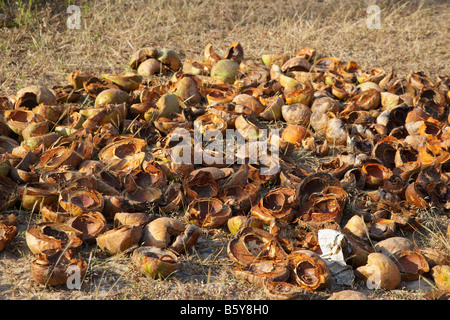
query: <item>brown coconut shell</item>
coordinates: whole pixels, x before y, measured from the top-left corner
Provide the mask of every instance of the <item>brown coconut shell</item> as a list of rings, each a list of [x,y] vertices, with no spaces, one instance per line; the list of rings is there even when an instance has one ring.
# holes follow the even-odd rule
[[[278,188],[272,190],[266,195],[255,205],[251,209],[251,214],[257,218],[263,220],[266,224],[270,224],[271,221],[276,218],[291,222],[297,214],[297,209],[299,202],[296,196],[296,190],[289,188]]]
[[[0,223],[0,252],[6,248],[16,236],[18,232],[18,228],[14,225],[7,225],[3,223]]]
[[[214,198],[200,198],[192,201],[189,205],[186,211],[185,215],[187,220],[191,223],[201,228],[216,228],[224,225],[227,221],[232,215],[232,211],[230,207],[224,204],[220,199]]]
[[[288,280],[290,276],[290,271],[286,263],[278,261],[269,261],[260,261],[250,265],[246,267],[237,268],[233,268],[232,272],[235,277],[239,279],[245,280],[259,288],[264,288],[264,282],[268,280],[278,282],[283,282]]]
[[[132,262],[135,267],[143,274],[154,279],[164,279],[168,277],[176,271],[177,267],[177,258],[175,254],[170,251],[162,249],[155,247],[147,246],[143,246],[136,249],[133,253],[131,257]]]
[[[84,213],[78,216],[68,219],[65,223],[74,228],[82,232],[81,239],[87,243],[91,243],[95,242],[96,237],[106,231],[107,226],[105,217],[99,212],[91,212],[87,213]]]
[[[258,261],[275,260],[282,260],[286,257],[286,253],[273,235],[261,229],[252,227],[244,227],[238,232],[228,244],[227,251],[230,258],[235,262],[243,266],[248,266]]]
[[[374,252],[374,253],[369,254],[366,265],[356,268],[355,272],[357,276],[363,279],[370,288],[376,288],[386,290],[391,290],[395,289],[400,285],[401,279],[401,275],[399,270],[394,261],[385,255],[381,253]]]
[[[74,257],[71,251],[67,252],[55,250],[47,250],[38,254],[31,264],[31,274],[34,280],[41,285],[50,286],[66,285],[73,271],[72,268],[79,271],[79,276],[83,278],[87,272],[88,264],[80,258]]]
[[[27,245],[33,254],[43,253],[46,250],[59,250],[70,249],[74,251],[78,250],[83,242],[81,238],[82,236],[82,232],[68,225],[55,222],[44,222],[33,225],[26,230],[25,237]]]
[[[131,248],[139,243],[142,237],[143,231],[142,226],[137,226],[123,225],[105,232],[100,235],[96,238],[96,242],[100,249],[110,255],[115,255],[125,251]]]
[[[298,250],[289,254],[286,258],[289,264],[291,271],[291,280],[302,288],[309,290],[320,290],[329,286],[331,282],[331,274],[324,260],[315,252],[308,250]]]

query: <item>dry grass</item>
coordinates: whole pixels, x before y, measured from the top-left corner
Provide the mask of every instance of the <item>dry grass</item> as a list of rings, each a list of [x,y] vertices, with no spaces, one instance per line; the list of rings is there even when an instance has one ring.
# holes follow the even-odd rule
[[[290,53],[303,46],[315,47],[322,55],[332,55],[347,61],[354,60],[364,69],[373,67],[394,68],[401,74],[420,69],[432,76],[450,73],[448,62],[450,55],[448,36],[450,29],[450,12],[448,1],[376,1],[381,9],[381,29],[368,29],[366,25],[368,1],[296,1],[290,0],[273,2],[263,1],[209,1],[195,0],[191,1],[157,0],[149,2],[140,0],[90,1],[35,1],[38,8],[20,10],[12,6],[12,15],[23,25],[18,28],[0,29],[0,56],[2,62],[0,68],[1,89],[3,93],[12,94],[20,87],[36,83],[51,85],[66,83],[66,74],[75,70],[96,73],[122,73],[128,69],[127,63],[132,52],[146,45],[174,48],[184,57],[201,59],[204,46],[210,41],[218,53],[223,53],[233,41],[240,41],[245,50],[246,58],[257,59],[264,53],[286,52]],[[66,23],[69,16],[66,12],[68,4],[78,4],[81,10],[81,29],[68,29]]]
[[[0,12],[11,14],[19,27],[0,29],[0,94],[13,94],[22,87],[34,84],[42,84],[50,87],[67,83],[65,75],[76,70],[86,73],[122,73],[129,70],[128,61],[132,52],[144,46],[165,47],[175,49],[183,57],[201,59],[204,46],[210,42],[221,55],[233,41],[239,41],[244,48],[246,58],[258,60],[263,53],[292,52],[304,46],[314,47],[322,55],[332,55],[347,61],[354,60],[364,69],[379,67],[389,70],[394,67],[400,74],[405,75],[414,70],[423,70],[432,77],[450,73],[450,47],[448,39],[450,32],[450,7],[448,1],[375,1],[381,9],[381,29],[368,30],[366,9],[373,1],[328,0],[242,1],[171,0],[53,1],[0,1]],[[36,218],[23,211],[19,214],[22,230],[11,246],[1,254],[0,269],[0,297],[7,299],[265,299],[264,293],[252,286],[235,279],[229,272],[230,261],[223,246],[228,233],[221,230],[203,234],[195,252],[183,258],[179,271],[166,281],[145,279],[130,267],[127,256],[108,258],[97,252],[90,256],[90,247],[81,251],[85,259],[91,262],[82,290],[45,289],[35,284],[29,277],[29,264],[32,258],[24,240],[24,228]],[[430,224],[419,234],[423,243],[450,251],[449,244],[442,232],[443,225],[439,215],[431,210],[423,214],[430,216]],[[366,292],[373,299],[418,299],[422,294],[405,290],[390,292]],[[68,30],[66,9],[72,3],[81,8],[81,29]],[[310,165],[316,163],[303,155],[302,160]],[[354,287],[364,288],[358,282]]]

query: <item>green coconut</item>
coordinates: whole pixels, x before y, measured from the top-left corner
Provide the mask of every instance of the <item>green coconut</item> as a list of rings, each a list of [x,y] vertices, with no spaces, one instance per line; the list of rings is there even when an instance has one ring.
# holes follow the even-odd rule
[[[182,63],[180,58],[178,54],[173,50],[171,49],[166,49],[164,48],[159,51],[156,58],[165,65],[171,70],[173,71],[177,71],[182,67]]]
[[[261,56],[262,63],[263,62],[266,66],[271,67],[273,63],[274,64],[281,66],[289,59],[288,55],[284,54],[265,54]]]
[[[163,70],[161,67],[161,62],[155,59],[151,58],[142,62],[139,66],[137,70],[137,73],[141,76],[146,77],[150,77],[154,75],[156,75],[162,72]]]
[[[188,103],[192,104],[196,104],[200,103],[202,98],[200,92],[198,85],[194,78],[193,78],[189,76],[184,76],[178,83],[176,90],[172,93],[177,96],[182,100]]]
[[[211,72],[211,76],[219,79],[226,83],[232,84],[235,82],[237,73],[238,73],[239,68],[239,64],[231,60],[227,59],[223,59],[219,61],[212,67]]]
[[[128,101],[129,97],[128,93],[122,90],[116,89],[107,89],[103,91],[98,95],[97,96],[95,102],[95,106],[96,108],[106,106],[104,105],[111,104],[115,104],[113,105],[124,103]]]
[[[187,74],[198,75],[205,75],[208,73],[208,69],[206,66],[199,62],[194,60],[186,60],[183,65],[183,69],[182,67],[183,72]]]
[[[181,108],[179,100],[175,95],[171,94],[165,94],[157,101],[156,105],[159,111],[158,118],[164,117],[165,118],[170,118],[170,114],[179,113],[181,112]]]

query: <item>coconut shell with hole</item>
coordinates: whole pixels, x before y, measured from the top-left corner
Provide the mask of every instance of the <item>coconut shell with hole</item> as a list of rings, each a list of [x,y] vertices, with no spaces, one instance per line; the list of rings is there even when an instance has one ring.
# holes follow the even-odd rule
[[[144,228],[143,236],[142,241],[143,245],[150,246],[154,246],[163,249],[168,247],[171,243],[171,238],[177,237],[180,234],[185,230],[184,224],[180,221],[176,219],[167,217],[162,217],[154,220],[147,224]]]
[[[283,260],[287,254],[273,235],[262,229],[250,227],[243,227],[245,228],[239,230],[239,231],[228,244],[227,248],[227,252],[231,260],[243,266],[247,266],[258,261],[271,259],[274,260]]]
[[[310,300],[311,296],[310,291],[303,289],[296,285],[288,282],[273,281],[268,279],[266,279],[263,286],[263,290],[267,297],[271,300]]]
[[[290,271],[288,267],[284,262],[274,261],[262,261],[254,263],[247,267],[243,268],[236,268],[232,269],[232,272],[235,277],[239,279],[245,280],[259,288],[263,288],[265,280],[269,280],[279,282],[287,281],[290,275]]]
[[[170,251],[154,247],[148,246],[143,246],[134,250],[131,259],[134,266],[144,275],[154,279],[164,279],[168,277],[176,271],[177,267],[177,256]]]
[[[88,264],[80,258],[72,256],[70,252],[48,250],[38,254],[31,264],[31,274],[34,280],[38,283],[45,286],[54,286],[67,285],[67,282],[71,276],[77,272],[80,277],[83,279],[87,271]]]
[[[221,226],[225,224],[232,215],[231,207],[224,205],[222,201],[216,198],[203,199],[201,198],[192,201],[189,205],[185,215],[187,220],[191,223],[201,228],[216,228]]]
[[[99,212],[90,212],[88,213],[82,214],[78,216],[68,219],[65,223],[74,228],[82,232],[81,239],[88,243],[94,243],[97,236],[106,231],[107,226],[105,217]]]
[[[291,269],[291,280],[302,288],[309,290],[320,290],[329,286],[331,282],[331,274],[324,260],[315,252],[308,250],[298,250],[289,254],[286,258]]]
[[[68,225],[54,222],[46,222],[42,223],[39,223],[29,227],[25,233],[25,237],[27,245],[33,254],[37,254],[47,250],[58,250],[71,249],[75,251],[79,249],[83,242],[81,238],[82,232]]]

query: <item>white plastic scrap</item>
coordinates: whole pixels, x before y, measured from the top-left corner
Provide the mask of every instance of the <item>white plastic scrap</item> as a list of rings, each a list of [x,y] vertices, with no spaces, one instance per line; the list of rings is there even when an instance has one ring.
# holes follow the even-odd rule
[[[355,277],[352,267],[346,264],[342,248],[342,243],[344,239],[344,235],[336,230],[328,229],[322,229],[318,231],[318,240],[322,253],[321,257],[327,265],[331,273],[333,278],[338,285],[352,285]]]

